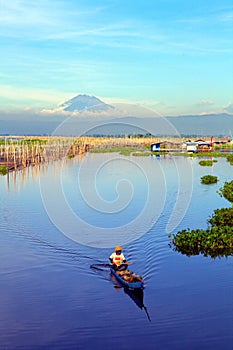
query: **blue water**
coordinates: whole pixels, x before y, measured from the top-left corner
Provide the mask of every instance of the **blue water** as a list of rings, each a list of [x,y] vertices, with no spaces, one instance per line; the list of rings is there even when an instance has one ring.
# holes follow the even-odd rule
[[[169,248],[169,227],[174,233],[183,228],[205,228],[207,220],[215,208],[226,207],[230,204],[215,192],[224,182],[232,179],[232,167],[222,158],[211,167],[200,167],[196,158],[191,160],[181,157],[174,159],[168,156],[157,158],[150,157],[138,159],[111,154],[105,155],[95,154],[84,157],[35,167],[0,178],[0,323],[0,349],[108,349],[116,346],[123,349],[233,349],[233,258],[214,259],[201,256],[187,257]],[[124,230],[130,241],[124,245],[124,253],[128,260],[133,262],[130,268],[142,275],[146,282],[142,304],[138,306],[122,288],[118,288],[108,269],[96,270],[90,268],[91,264],[107,261],[112,250],[111,239],[115,234],[114,227],[134,227],[134,218],[139,216],[144,207],[150,215],[143,214],[139,221],[135,221],[142,234],[135,238],[128,230]],[[86,245],[83,230],[72,221],[67,222],[66,212],[60,207],[59,196],[53,185],[62,172],[60,186],[71,211],[89,225],[85,234],[93,236],[93,242]],[[200,177],[206,174],[218,175],[219,183],[206,187],[200,183]],[[104,246],[99,228],[105,228],[110,235],[109,246]],[[53,208],[48,208],[42,183],[47,184],[46,190],[52,199]],[[77,237],[69,238],[69,232],[60,232],[61,222],[67,223],[64,230],[77,231]],[[150,208],[146,208],[146,202],[151,194]],[[149,229],[144,217],[152,219]],[[145,310],[142,305],[146,306],[151,320],[149,321]]]

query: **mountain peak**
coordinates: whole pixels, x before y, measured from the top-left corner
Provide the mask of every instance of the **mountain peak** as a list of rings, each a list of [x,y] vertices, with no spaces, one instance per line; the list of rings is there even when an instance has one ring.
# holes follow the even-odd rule
[[[88,110],[88,111],[95,112],[99,112],[112,110],[114,107],[105,103],[99,99],[97,97],[84,94],[81,94],[74,97],[60,105],[60,106],[63,110],[71,112],[76,111],[80,112]]]

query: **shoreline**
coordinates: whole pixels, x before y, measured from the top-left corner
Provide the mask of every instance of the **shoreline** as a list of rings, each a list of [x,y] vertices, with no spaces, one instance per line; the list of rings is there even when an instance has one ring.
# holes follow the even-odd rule
[[[147,137],[138,136],[112,137],[94,137],[88,136],[76,137],[32,136],[23,137],[15,135],[0,137],[0,170],[6,168],[7,172],[14,171],[38,164],[51,161],[55,161],[64,157],[72,158],[78,155],[83,155],[88,152],[93,153],[107,153],[116,152],[126,156],[139,156],[162,155],[169,154],[173,156],[204,157],[226,157],[233,152],[233,142],[226,138],[219,138],[214,140],[211,149],[207,148],[193,152],[187,151],[184,145],[188,138],[172,137],[155,137],[151,136]],[[151,151],[151,145],[156,143],[162,144],[158,151]],[[202,138],[202,142],[207,142],[209,138]],[[188,142],[194,142],[196,138],[189,139]]]

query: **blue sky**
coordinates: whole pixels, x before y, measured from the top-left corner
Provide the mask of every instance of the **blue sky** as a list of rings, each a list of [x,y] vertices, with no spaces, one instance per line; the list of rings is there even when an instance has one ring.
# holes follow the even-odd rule
[[[192,114],[212,112],[233,112],[232,98],[233,84],[233,6],[231,0],[185,0],[133,0],[95,0],[19,0],[9,1],[1,0],[0,23],[1,62],[0,81],[0,109],[5,111],[9,110],[51,108],[80,93],[84,93],[94,95],[109,103],[113,102],[138,103],[151,108],[164,115]]]

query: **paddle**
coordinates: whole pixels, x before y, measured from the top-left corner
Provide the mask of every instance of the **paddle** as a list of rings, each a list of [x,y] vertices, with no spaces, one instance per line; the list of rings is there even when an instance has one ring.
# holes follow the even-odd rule
[[[109,263],[101,263],[99,264],[92,264],[90,267],[94,269],[101,270],[100,267],[109,267],[112,265]]]
[[[96,263],[98,264],[93,264],[90,266],[91,268],[102,267],[110,267],[113,265],[110,263]],[[128,265],[133,264],[133,262],[125,262],[124,264]]]

